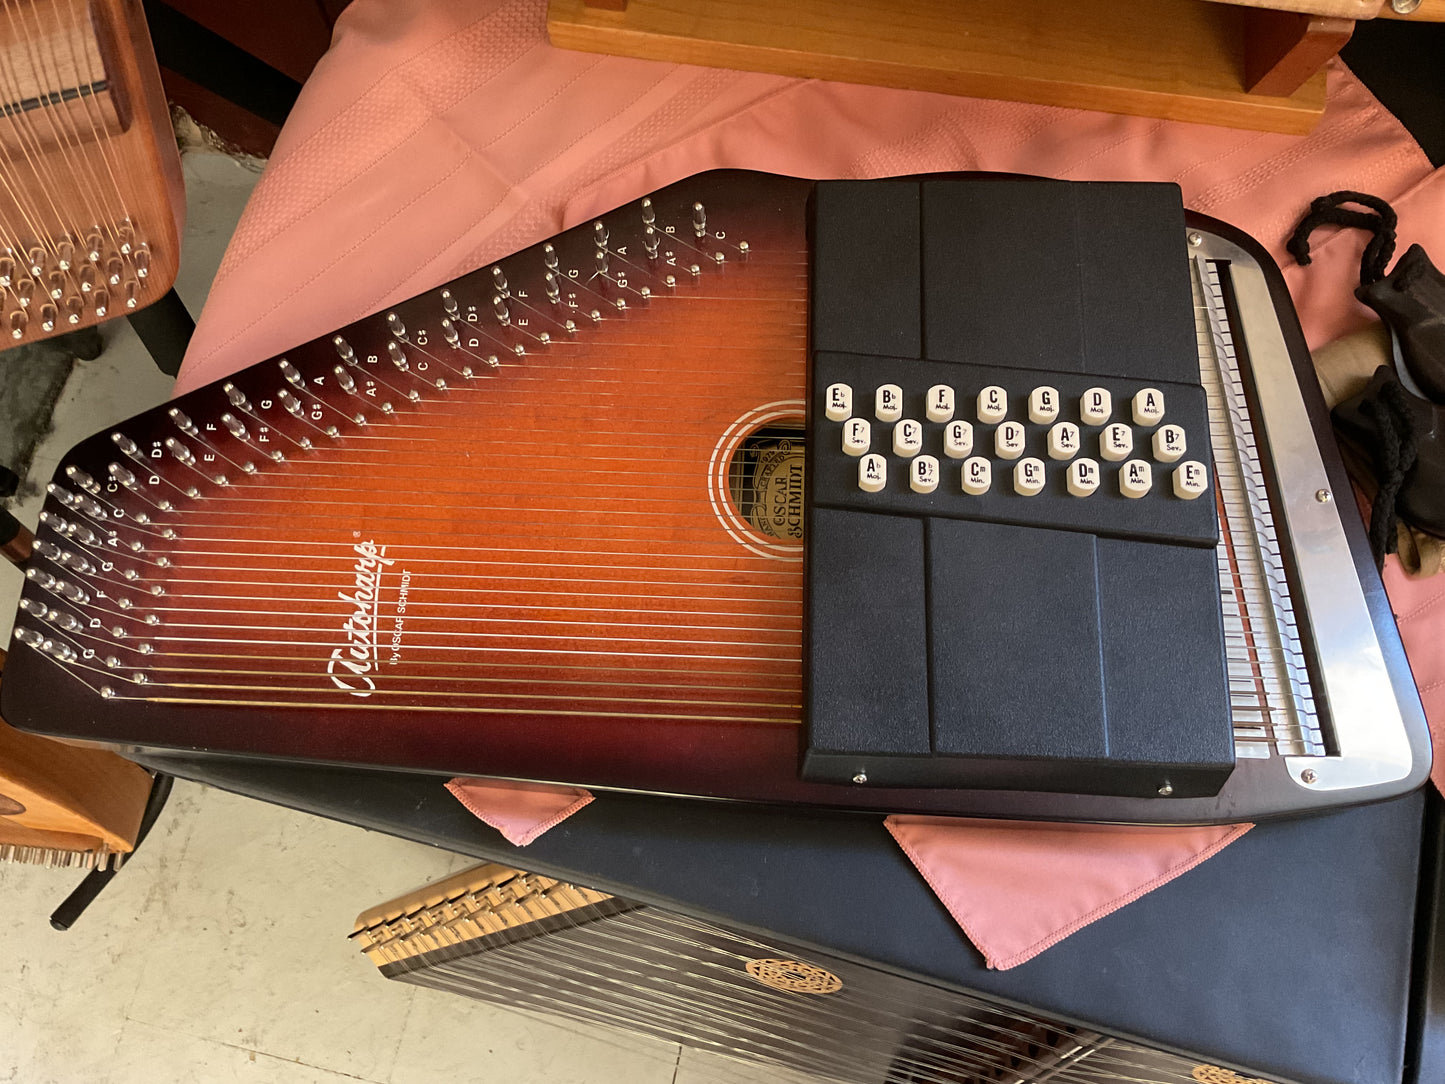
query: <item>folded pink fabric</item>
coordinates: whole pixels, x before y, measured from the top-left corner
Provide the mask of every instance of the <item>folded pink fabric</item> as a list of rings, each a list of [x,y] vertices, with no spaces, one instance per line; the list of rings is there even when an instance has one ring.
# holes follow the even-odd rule
[[[1314,195],[1340,188],[1370,191],[1393,202],[1401,214],[1400,241],[1445,252],[1445,184],[1407,134],[1339,63],[1331,66],[1326,116],[1308,137],[1291,137],[1077,111],[561,52],[545,43],[545,0],[454,0],[429,4],[356,0],[338,21],[333,46],[306,85],[231,243],[180,374],[178,391],[189,390],[437,285],[667,183],[715,166],[741,167],[809,177],[870,177],[942,170],[997,170],[1073,179],[1153,179],[1180,183],[1187,205],[1254,234],[1284,266],[1283,241]],[[1244,830],[1004,829],[967,823],[895,820],[893,829],[995,966],[1009,966],[1217,851]],[[1325,343],[1373,318],[1349,298],[1358,274],[1357,237],[1319,232],[1311,268],[1285,268],[1310,344]],[[586,792],[516,791],[459,780],[452,790],[483,818],[526,842],[577,807]],[[1438,719],[1445,708],[1434,693],[1445,661],[1428,652],[1430,619],[1422,615],[1413,659]]]
[[[519,847],[525,846],[591,802],[594,797],[585,789],[510,781],[471,779],[453,779],[446,788],[474,815],[498,831],[510,842]]]

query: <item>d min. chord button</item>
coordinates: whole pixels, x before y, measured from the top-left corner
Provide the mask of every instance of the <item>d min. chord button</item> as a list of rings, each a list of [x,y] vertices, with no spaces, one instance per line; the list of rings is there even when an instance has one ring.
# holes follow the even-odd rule
[[[847,455],[860,456],[868,452],[871,444],[871,425],[865,418],[850,418],[844,425],[842,431],[842,449]]]
[[[976,456],[965,460],[962,469],[962,487],[965,493],[973,495],[981,495],[987,493],[991,485],[991,464],[989,460],[982,457]]]
[[[1116,423],[1108,426],[1100,433],[1099,440],[1100,455],[1106,460],[1116,463],[1125,459],[1133,452],[1133,440],[1132,431],[1127,425]]]
[[[1160,427],[1153,435],[1152,442],[1155,459],[1163,463],[1171,463],[1180,459],[1186,450],[1186,440],[1184,430],[1176,425],[1169,424]]]
[[[875,394],[875,414],[878,420],[886,422],[896,422],[901,418],[903,400],[901,388],[895,384],[886,384],[877,388]]]
[[[1135,423],[1142,426],[1151,426],[1161,421],[1165,413],[1164,396],[1160,390],[1153,388],[1145,388],[1136,393],[1133,399],[1132,415]]]
[[[1045,479],[1045,466],[1042,460],[1032,457],[1028,457],[1019,461],[1014,468],[1014,488],[1017,493],[1024,496],[1035,496],[1043,490]]]
[[[1145,496],[1152,487],[1152,469],[1148,461],[1135,459],[1124,463],[1120,470],[1119,477],[1120,491],[1123,496],[1135,499]]]
[[[905,419],[894,425],[892,445],[894,453],[900,456],[909,457],[916,455],[922,449],[922,439],[923,431],[922,426],[919,422],[909,419]]]
[[[948,424],[944,431],[944,450],[947,457],[955,459],[964,459],[972,453],[974,437],[972,425],[966,421],[958,420]]]
[[[1054,422],[1058,415],[1060,399],[1057,390],[1051,387],[1037,387],[1030,393],[1028,412],[1029,420],[1036,424],[1049,424]]]
[[[849,385],[842,383],[833,383],[827,388],[825,413],[828,419],[834,421],[846,421],[852,414],[853,393]]]
[[[1108,389],[1095,387],[1085,391],[1080,400],[1080,415],[1084,423],[1096,426],[1107,424],[1112,412],[1112,397]]]
[[[939,466],[938,461],[935,457],[928,455],[921,455],[912,460],[910,467],[910,488],[915,492],[923,494],[932,493],[937,489],[939,478]]]
[[[1012,460],[1021,457],[1025,447],[1025,429],[1019,422],[1005,421],[998,426],[995,432],[995,452],[1001,458]]]
[[[1048,440],[1048,455],[1055,460],[1069,460],[1080,450],[1080,430],[1073,422],[1058,422],[1050,428]]]
[[[885,488],[887,477],[887,463],[883,456],[878,454],[869,454],[862,457],[859,462],[858,483],[861,490],[872,493],[879,492]]]
[[[1008,398],[1006,390],[999,386],[987,386],[980,391],[977,398],[977,413],[979,421],[990,424],[1002,421],[1006,415],[1008,406]]]
[[[1083,458],[1070,462],[1067,472],[1067,488],[1069,493],[1076,497],[1087,497],[1096,492],[1100,484],[1100,472],[1098,463],[1091,459]]]
[[[951,422],[955,412],[955,396],[954,389],[945,385],[935,385],[929,389],[926,401],[926,416],[929,421],[937,423]]]
[[[1193,500],[1205,493],[1209,487],[1207,470],[1203,464],[1197,461],[1184,461],[1173,472],[1173,489],[1176,496],[1186,500]]]

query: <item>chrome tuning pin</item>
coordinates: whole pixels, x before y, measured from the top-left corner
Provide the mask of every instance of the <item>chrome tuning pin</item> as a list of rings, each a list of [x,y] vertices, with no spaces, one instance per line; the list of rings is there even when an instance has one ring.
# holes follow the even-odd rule
[[[387,314],[386,319],[387,325],[391,334],[397,338],[405,338],[406,334],[406,330],[405,326],[395,312]]]
[[[644,229],[643,242],[644,249],[649,259],[659,258],[660,236],[653,226],[649,225]]]
[[[594,237],[594,243],[598,250],[606,250],[609,238],[609,233],[605,225],[600,221],[595,221],[593,225]]]
[[[353,349],[347,341],[339,335],[333,337],[332,342],[342,360],[348,364],[354,362],[356,356]]]
[[[501,296],[505,298],[510,296],[508,281],[500,266],[492,266],[491,272],[495,288]]]
[[[707,223],[706,212],[704,206],[701,202],[695,202],[692,207],[692,211],[693,225],[696,236],[700,238],[706,235],[707,229]]]
[[[644,226],[651,227],[655,224],[655,211],[652,202],[650,198],[644,198],[641,202],[641,215]]]
[[[505,300],[499,295],[494,295],[493,299],[493,305],[494,313],[499,323],[504,327],[510,326],[511,322],[511,315]]]
[[[282,358],[278,364],[280,369],[288,383],[299,390],[306,390],[305,378],[288,359]]]

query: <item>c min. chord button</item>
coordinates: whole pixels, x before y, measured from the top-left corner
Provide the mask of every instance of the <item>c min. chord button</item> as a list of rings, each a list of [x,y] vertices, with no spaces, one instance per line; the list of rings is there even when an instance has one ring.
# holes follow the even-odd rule
[[[1125,424],[1115,423],[1106,427],[1100,434],[1099,439],[1100,455],[1106,460],[1116,463],[1125,459],[1133,452],[1133,439],[1132,430]]]
[[[977,413],[979,421],[990,424],[1002,421],[1007,413],[1008,403],[1008,398],[1006,390],[999,386],[987,386],[980,391],[977,398]]]
[[[1087,497],[1096,492],[1100,484],[1100,470],[1097,462],[1086,457],[1070,462],[1067,472],[1067,488],[1069,493],[1076,497]]]
[[[1014,469],[1014,488],[1017,493],[1024,496],[1035,496],[1043,490],[1045,478],[1045,466],[1042,460],[1032,457],[1019,460]]]
[[[842,432],[842,450],[849,455],[860,456],[868,452],[871,444],[871,425],[865,418],[851,418],[844,424]]]
[[[846,421],[852,414],[853,393],[849,385],[842,383],[835,383],[828,386],[826,393],[826,403],[825,412],[828,419],[834,421]]]
[[[1180,459],[1186,450],[1186,440],[1184,430],[1176,425],[1169,424],[1161,427],[1154,433],[1152,440],[1155,459],[1163,463],[1171,463]]]
[[[954,389],[945,385],[935,385],[928,390],[926,402],[926,416],[929,421],[937,423],[943,423],[951,421],[955,412],[955,396]]]
[[[884,384],[876,389],[875,396],[875,414],[878,420],[886,422],[896,422],[902,417],[902,406],[903,400],[901,388],[895,384]]]
[[[1209,486],[1207,468],[1199,461],[1185,461],[1176,467],[1173,474],[1173,489],[1176,496],[1186,500],[1192,500],[1207,492]]]
[[[944,452],[949,458],[962,459],[970,455],[973,448],[973,429],[971,424],[965,421],[959,420],[948,423],[944,431]]]
[[[887,477],[887,463],[883,456],[878,454],[869,454],[862,457],[859,462],[858,477],[859,488],[864,491],[872,493],[879,492],[885,488]]]
[[[1012,460],[1017,459],[1022,455],[1025,447],[1025,429],[1019,422],[1005,421],[999,425],[995,432],[995,453],[1001,458]]]
[[[921,455],[912,460],[910,467],[910,487],[914,492],[925,494],[934,492],[937,488],[940,474],[938,461],[935,457],[928,455]]]
[[[1145,496],[1152,487],[1152,469],[1148,461],[1135,459],[1124,463],[1120,470],[1119,477],[1120,491],[1123,496],[1135,499]]]
[[[1058,422],[1050,428],[1048,439],[1048,455],[1055,460],[1065,460],[1072,459],[1080,449],[1080,429],[1072,422]]]
[[[1080,400],[1080,415],[1084,423],[1097,426],[1106,424],[1112,413],[1112,397],[1108,389],[1095,387],[1085,391]]]
[[[1028,411],[1029,420],[1036,424],[1049,424],[1054,422],[1059,412],[1059,394],[1055,388],[1045,386],[1036,388],[1030,393]]]
[[[989,460],[975,455],[964,462],[962,469],[962,487],[965,492],[972,495],[981,495],[987,493],[991,485],[991,464]]]
[[[1136,393],[1133,399],[1132,415],[1135,423],[1142,426],[1152,426],[1162,420],[1165,410],[1163,392],[1154,388],[1145,388]]]
[[[894,453],[900,456],[909,457],[916,455],[922,449],[922,441],[923,429],[921,424],[914,420],[906,419],[898,422],[894,427],[892,444]]]

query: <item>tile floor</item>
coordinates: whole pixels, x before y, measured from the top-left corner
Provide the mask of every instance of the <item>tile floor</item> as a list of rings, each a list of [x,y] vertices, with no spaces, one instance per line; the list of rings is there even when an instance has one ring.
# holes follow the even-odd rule
[[[798,1077],[661,1042],[493,1007],[464,998],[386,981],[346,938],[358,912],[471,864],[469,859],[181,781],[147,843],[70,932],[51,931],[47,915],[80,879],[77,872],[0,864],[0,1081],[21,1084],[343,1084],[454,1084],[502,1078],[512,1084],[744,1084]],[[108,326],[106,351],[96,362],[78,363],[55,409],[52,434],[39,446],[30,476],[38,493],[15,506],[21,520],[33,526],[42,490],[61,454],[79,439],[167,398],[171,380],[158,373],[126,323]],[[178,292],[197,313],[258,173],[219,154],[194,152],[185,158],[189,213]],[[19,589],[18,575],[0,575],[0,637],[8,638]]]

